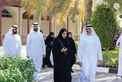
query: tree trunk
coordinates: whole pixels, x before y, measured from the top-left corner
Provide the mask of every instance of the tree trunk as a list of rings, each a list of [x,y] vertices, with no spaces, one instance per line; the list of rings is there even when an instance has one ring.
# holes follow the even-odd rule
[[[1,41],[2,37],[2,0],[0,0],[0,45],[2,45],[2,39]]]
[[[85,0],[85,17],[84,24],[85,26],[90,23],[90,20],[92,16],[92,6],[93,0]]]

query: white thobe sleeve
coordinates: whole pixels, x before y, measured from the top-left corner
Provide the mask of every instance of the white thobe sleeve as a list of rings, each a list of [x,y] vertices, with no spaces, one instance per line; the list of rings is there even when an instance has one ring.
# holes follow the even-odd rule
[[[22,54],[21,51],[22,46],[21,37],[19,37],[18,47],[18,51],[17,54],[20,55]]]
[[[45,55],[46,54],[45,47],[44,37],[42,36],[41,40],[42,50],[42,54]]]
[[[97,50],[98,60],[103,60],[102,54],[102,50],[101,43],[98,37],[98,50],[97,48],[98,52]]]
[[[116,46],[120,43],[121,35],[120,36],[117,41],[116,44]]]
[[[85,44],[81,36],[79,43],[77,53],[77,62],[82,62],[83,57],[84,59],[84,54],[83,54],[85,46],[84,47]]]
[[[9,37],[5,36],[4,40],[3,41],[3,51],[4,55],[7,55],[9,50],[9,46],[8,48],[9,42]]]
[[[27,37],[26,46],[26,52],[27,54],[25,55],[30,56],[30,50],[31,40],[30,36]]]

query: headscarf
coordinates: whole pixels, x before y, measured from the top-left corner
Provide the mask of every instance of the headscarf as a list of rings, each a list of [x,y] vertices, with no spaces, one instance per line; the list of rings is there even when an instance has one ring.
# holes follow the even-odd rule
[[[64,39],[62,37],[62,33],[66,32],[68,31],[64,28],[62,28],[59,33],[58,36],[59,39]]]
[[[72,34],[72,32],[68,32],[67,36],[69,39],[69,34]],[[72,38],[72,37],[71,36],[71,38]]]
[[[83,31],[81,35],[86,36],[87,35],[86,28],[91,28],[92,32],[92,36],[94,36],[98,37],[92,26],[89,24],[83,29]]]
[[[55,34],[52,32],[50,32],[45,41],[45,45],[46,44],[49,46],[50,46],[50,44],[48,45],[48,43],[52,42],[54,39],[55,38],[50,36]]]
[[[13,29],[18,29],[18,26],[16,25],[12,25],[8,32],[5,34],[7,35],[11,34]]]
[[[54,35],[54,32],[50,32],[48,36],[49,37],[51,37],[51,35]]]
[[[40,31],[40,27],[38,23],[36,22],[34,22],[31,27],[30,33],[28,35],[29,38],[35,31],[33,30],[33,26],[35,26],[36,25],[38,29],[37,32],[37,33],[41,34],[39,35],[43,37],[43,35]]]
[[[36,25],[38,29],[37,33],[38,31],[38,33],[42,33],[40,31],[40,27],[38,23],[36,22],[34,22],[31,27],[30,33],[29,34],[33,33],[34,32],[36,31],[33,30],[33,26],[35,26]]]

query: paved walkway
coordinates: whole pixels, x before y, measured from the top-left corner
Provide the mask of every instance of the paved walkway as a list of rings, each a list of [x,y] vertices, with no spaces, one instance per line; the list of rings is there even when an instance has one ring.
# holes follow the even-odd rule
[[[106,73],[102,72],[97,72],[95,82],[122,82],[122,79],[120,78],[121,77],[115,74]],[[42,82],[53,82],[53,69],[51,68],[44,68],[46,69],[42,69],[40,73],[40,77]],[[79,66],[78,65],[74,65],[73,67],[74,73],[72,73],[72,79],[73,77],[72,82],[78,82],[78,78],[79,78],[81,73],[79,69]]]
[[[102,70],[97,72],[95,82],[122,82],[122,79],[120,78],[121,77],[116,74],[105,73],[104,70],[99,69]],[[42,82],[53,82],[53,69],[51,68],[44,68],[46,69],[42,69],[40,72],[40,77]],[[74,65],[73,67],[74,73],[72,73],[72,82],[78,82],[78,78],[79,78],[81,73],[79,69],[80,69],[78,65]],[[26,46],[22,46],[22,50],[23,56],[25,56],[26,48]],[[0,45],[0,55],[2,51],[2,48]]]

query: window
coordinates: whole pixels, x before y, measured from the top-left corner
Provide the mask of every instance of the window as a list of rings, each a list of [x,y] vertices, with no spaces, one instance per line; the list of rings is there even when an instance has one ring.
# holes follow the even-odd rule
[[[24,13],[23,14],[23,19],[27,19],[27,12],[26,12]],[[31,14],[30,19],[33,19],[33,15],[32,16]]]
[[[12,17],[12,14],[5,9],[3,9],[2,13],[2,17]]]

